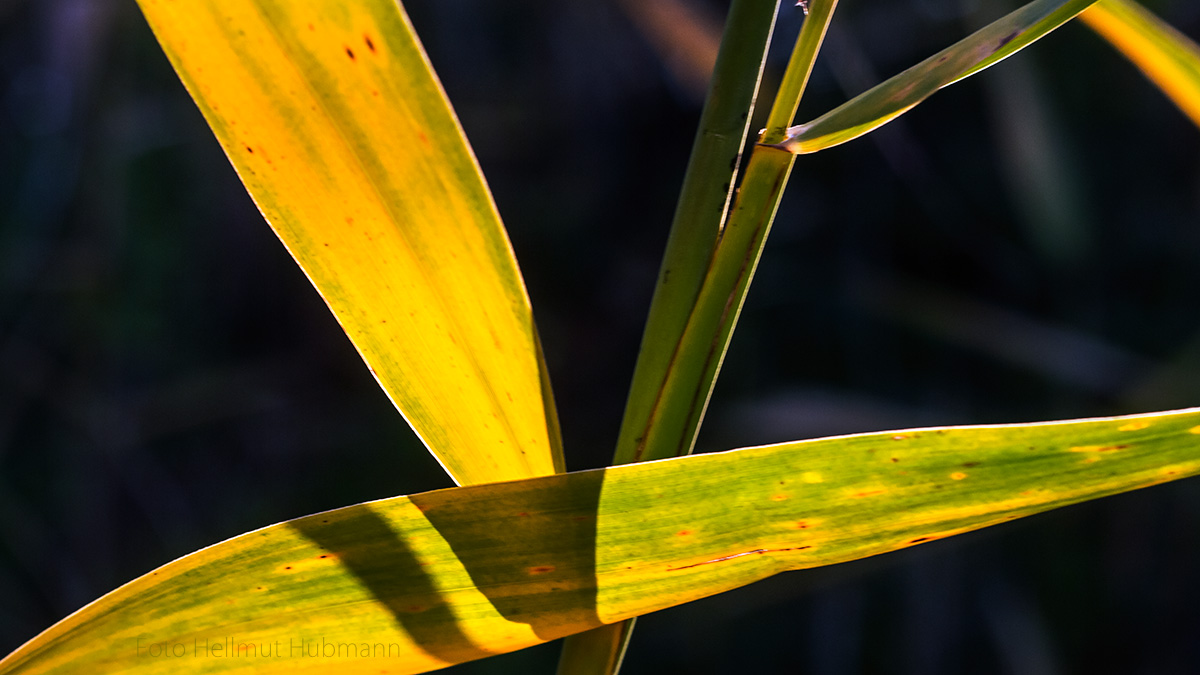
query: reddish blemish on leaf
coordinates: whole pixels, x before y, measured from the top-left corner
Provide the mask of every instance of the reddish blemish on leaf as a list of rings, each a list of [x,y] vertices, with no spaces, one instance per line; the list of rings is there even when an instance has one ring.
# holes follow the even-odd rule
[[[785,494],[778,494],[770,496],[771,501],[782,501],[786,500],[790,498],[790,496]]]
[[[806,529],[810,527],[810,524],[806,521],[799,521],[795,524],[797,529]]]
[[[886,490],[881,489],[879,490],[874,490],[857,492],[850,495],[853,498],[862,498],[886,493]]]
[[[530,575],[540,575],[549,573],[555,571],[556,568],[553,566],[535,566],[528,569]]]
[[[954,480],[959,481],[967,478],[967,474],[962,472],[955,472],[950,474],[950,478]]]
[[[673,571],[701,566],[755,555],[778,552],[797,551],[812,548],[807,545],[805,546],[774,549],[757,549],[749,551],[737,553],[701,562],[667,569]]]
[[[691,534],[691,530],[682,530],[678,532],[677,531],[676,536],[686,536]]]
[[[529,514],[526,512],[520,512],[517,514],[515,514],[519,517],[529,517]]]

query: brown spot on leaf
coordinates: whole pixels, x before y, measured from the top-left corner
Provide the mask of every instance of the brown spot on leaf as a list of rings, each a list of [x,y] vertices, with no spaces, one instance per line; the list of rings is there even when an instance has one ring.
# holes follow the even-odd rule
[[[377,52],[374,44],[369,35],[364,34],[364,41],[367,47],[373,54]]]
[[[537,575],[546,574],[555,571],[556,568],[553,566],[535,566],[528,569],[530,575]]]
[[[909,544],[915,544],[925,542],[930,540],[930,537],[919,537],[909,541]]]
[[[862,498],[882,494],[886,492],[886,490],[879,489],[881,490],[874,490],[857,492],[850,495],[853,498]]]
[[[356,60],[355,54],[354,53],[350,47],[346,46],[345,48],[345,52],[350,59],[352,60]]]

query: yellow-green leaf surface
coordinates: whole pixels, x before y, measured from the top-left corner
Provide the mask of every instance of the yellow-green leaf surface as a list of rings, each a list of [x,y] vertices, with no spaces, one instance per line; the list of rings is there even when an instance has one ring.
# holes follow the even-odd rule
[[[1100,0],[1078,16],[1082,21],[1116,47],[1170,98],[1196,125],[1200,126],[1200,46],[1132,0]]]
[[[472,153],[405,14],[394,0],[139,0],[147,20],[264,216],[318,289],[388,395],[457,483],[466,484],[549,474],[562,466],[552,403],[529,303],[510,245]]]
[[[246,534],[170,563],[87,606],[0,661],[0,675],[55,673],[413,673],[521,648],[738,587],[783,571],[831,564],[883,553],[1077,502],[1200,473],[1200,408],[1170,413],[1028,425],[909,430],[797,442],[502,483],[456,488],[362,504],[291,521]]]
[[[841,144],[870,132],[906,112],[940,89],[988,68],[1029,45],[1073,18],[1097,0],[1035,0],[955,44],[810,122],[789,128],[787,138],[777,146],[797,154],[811,153]]]

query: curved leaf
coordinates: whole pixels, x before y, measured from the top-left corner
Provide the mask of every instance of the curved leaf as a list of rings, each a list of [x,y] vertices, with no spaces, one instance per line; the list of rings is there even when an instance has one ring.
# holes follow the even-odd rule
[[[1012,55],[1073,18],[1096,0],[1036,0],[979,30],[965,39],[910,68],[812,121],[789,128],[787,138],[776,146],[797,154],[811,153],[838,145],[868,133],[906,112],[940,89],[979,72]]]
[[[141,7],[164,49],[266,219],[318,289],[388,395],[454,479],[464,484],[548,474],[562,467],[553,409],[529,304],[513,253],[472,153],[404,12],[393,0],[289,2],[282,0],[140,0]]]
[[[1132,0],[1100,0],[1078,16],[1083,22],[1117,48],[1169,97],[1196,125],[1200,127],[1200,46]]]
[[[1026,425],[926,429],[858,435],[759,447],[503,483],[450,489],[353,506],[263,528],[184,557],[122,587],[72,615],[0,662],[0,675],[55,673],[231,673],[414,673],[521,648],[738,587],[783,571],[831,564],[883,553],[1077,502],[1200,473],[1200,408],[1171,413]]]

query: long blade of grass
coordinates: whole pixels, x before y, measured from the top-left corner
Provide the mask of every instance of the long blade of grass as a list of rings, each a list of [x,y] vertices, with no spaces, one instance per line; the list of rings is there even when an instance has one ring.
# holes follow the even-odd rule
[[[777,146],[795,154],[811,153],[841,144],[870,132],[911,109],[940,89],[979,72],[1017,52],[1065,23],[1097,0],[1036,0],[987,26],[968,37],[812,121],[789,128],[787,138]]]
[[[1165,22],[1132,0],[1100,0],[1079,15],[1080,20],[1117,48],[1174,102],[1196,125],[1200,127],[1200,45]]]
[[[256,530],[172,562],[90,604],[0,661],[0,675],[75,673],[175,674],[180,673],[415,673],[513,650],[729,590],[781,572],[837,563],[892,551],[1081,501],[1200,474],[1200,408],[1176,412],[1042,424],[921,429],[803,441],[503,483],[456,488],[356,505]]]
[[[300,3],[277,0],[139,0],[144,13],[164,49],[262,213],[330,307],[385,391],[455,481],[464,484],[549,474],[563,467],[554,411],[529,303],[510,245],[472,152],[403,10],[394,0],[318,0]]]

